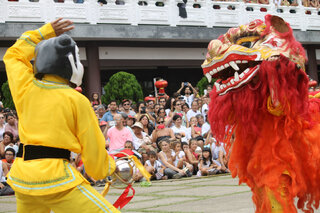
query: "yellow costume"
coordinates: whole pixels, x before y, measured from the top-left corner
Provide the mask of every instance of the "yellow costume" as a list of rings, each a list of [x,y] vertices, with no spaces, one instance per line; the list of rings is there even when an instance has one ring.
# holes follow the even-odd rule
[[[25,32],[13,46],[9,48],[4,57],[9,85],[19,118],[19,133],[21,142],[25,145],[35,145],[65,149],[77,153],[81,153],[86,171],[90,176],[97,180],[102,179],[113,173],[116,167],[114,160],[107,153],[104,147],[104,138],[98,125],[97,119],[88,100],[80,93],[68,86],[68,80],[54,75],[45,75],[42,80],[35,79],[33,72],[33,67],[29,60],[34,58],[35,47],[39,42],[56,36],[51,24],[47,24],[37,30]],[[67,160],[59,159],[44,159],[26,160],[22,157],[16,159],[8,176],[8,182],[16,192],[18,212],[50,212],[50,209],[57,212],[119,212],[93,189],[86,180]]]

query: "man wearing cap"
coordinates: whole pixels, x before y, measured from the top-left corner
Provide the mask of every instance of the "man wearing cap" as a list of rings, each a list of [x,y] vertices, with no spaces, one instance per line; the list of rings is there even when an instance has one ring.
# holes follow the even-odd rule
[[[21,144],[15,160],[8,175],[8,182],[15,191],[16,195],[18,213],[29,212],[48,212],[52,211],[56,213],[69,212],[119,212],[111,204],[104,199],[70,163],[70,151],[81,154],[87,173],[96,180],[102,179],[112,174],[116,167],[114,160],[110,157],[105,149],[105,141],[98,124],[96,116],[88,99],[72,88],[82,85],[83,67],[79,58],[79,50],[72,38],[63,33],[73,29],[72,22],[60,18],[36,30],[23,33],[13,46],[8,49],[4,58],[9,85],[19,118],[19,133]],[[34,67],[30,62],[34,57]]]

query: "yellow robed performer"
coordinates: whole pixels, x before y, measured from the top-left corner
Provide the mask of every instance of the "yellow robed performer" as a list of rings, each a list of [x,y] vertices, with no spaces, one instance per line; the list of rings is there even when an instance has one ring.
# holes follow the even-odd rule
[[[4,59],[9,85],[19,118],[19,133],[22,144],[20,147],[18,157],[15,161],[8,176],[8,182],[16,192],[17,206],[17,212],[56,212],[120,212],[91,187],[87,181],[69,162],[70,151],[81,154],[87,173],[95,179],[102,179],[112,174],[116,167],[115,161],[110,157],[105,149],[105,140],[98,125],[96,117],[87,98],[72,88],[81,85],[83,74],[83,68],[79,58],[79,50],[72,38],[62,33],[73,29],[72,22],[67,20],[57,19],[56,21],[46,24],[39,29],[23,33],[14,45],[7,50]],[[29,62],[34,58],[34,66]]]

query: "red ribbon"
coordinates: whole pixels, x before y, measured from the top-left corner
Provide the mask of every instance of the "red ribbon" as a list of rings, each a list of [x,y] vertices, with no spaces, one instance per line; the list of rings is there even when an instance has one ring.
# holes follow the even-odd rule
[[[133,189],[131,184],[129,184],[124,191],[113,205],[114,207],[118,209],[120,206],[120,210],[121,209],[133,198],[135,194],[135,190]],[[132,190],[132,196],[129,196],[128,198],[128,194],[130,189]]]

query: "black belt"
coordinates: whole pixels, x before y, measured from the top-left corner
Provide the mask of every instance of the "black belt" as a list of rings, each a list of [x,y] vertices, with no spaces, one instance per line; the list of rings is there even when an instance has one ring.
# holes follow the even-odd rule
[[[65,159],[69,161],[70,159],[70,151],[65,149],[59,148],[50,147],[34,145],[24,145],[21,143],[20,142],[18,153],[17,152],[17,157],[24,158],[24,160],[32,160],[37,159],[52,158]]]

